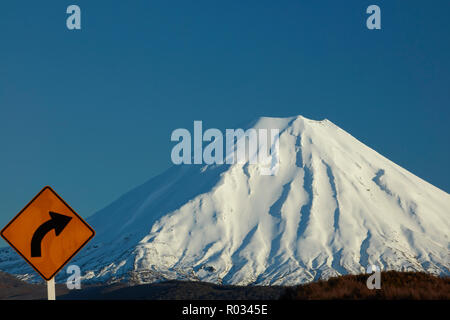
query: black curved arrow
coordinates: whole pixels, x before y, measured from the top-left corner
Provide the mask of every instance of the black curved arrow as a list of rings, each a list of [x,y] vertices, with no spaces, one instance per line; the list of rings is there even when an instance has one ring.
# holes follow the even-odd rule
[[[41,257],[41,244],[43,239],[47,233],[54,229],[57,236],[63,231],[72,218],[67,216],[50,211],[49,213],[51,217],[51,219],[45,222],[40,226],[36,230],[33,235],[31,243],[31,257]]]

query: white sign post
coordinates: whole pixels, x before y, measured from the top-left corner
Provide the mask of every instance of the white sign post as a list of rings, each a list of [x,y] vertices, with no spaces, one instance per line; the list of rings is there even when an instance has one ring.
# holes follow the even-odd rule
[[[55,300],[55,279],[53,276],[53,278],[47,281],[47,286],[48,300]]]

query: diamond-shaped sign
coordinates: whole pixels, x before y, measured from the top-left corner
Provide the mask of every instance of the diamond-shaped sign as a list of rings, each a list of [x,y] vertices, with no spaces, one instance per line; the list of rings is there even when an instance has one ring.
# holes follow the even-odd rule
[[[0,234],[8,243],[12,247],[47,281],[53,278],[57,273],[67,262],[73,258],[86,243],[92,239],[95,234],[94,230],[50,187],[46,186],[4,227]]]

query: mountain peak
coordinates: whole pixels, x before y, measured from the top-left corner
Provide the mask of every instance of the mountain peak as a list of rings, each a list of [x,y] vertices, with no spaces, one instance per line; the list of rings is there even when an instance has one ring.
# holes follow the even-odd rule
[[[200,280],[218,283],[237,284],[296,284],[343,274],[363,273],[369,265],[378,265],[382,270],[424,271],[436,274],[450,274],[448,255],[448,241],[450,196],[387,159],[326,119],[318,121],[299,116],[284,118],[261,117],[254,122],[253,128],[276,128],[280,130],[279,147],[279,169],[274,176],[259,175],[258,166],[247,163],[228,165],[185,165],[175,166],[131,191],[88,219],[98,235],[74,260],[85,271],[84,278],[93,281],[130,281],[144,283],[167,279]],[[0,255],[0,269],[19,274],[28,273],[4,250]]]
[[[328,119],[324,118],[326,119],[318,120],[310,119],[301,115],[295,115],[297,116],[283,117],[276,117],[262,116],[258,118],[255,122],[256,123],[260,122],[269,123],[283,123],[287,125],[291,124],[296,121],[303,121],[311,123],[332,123]]]

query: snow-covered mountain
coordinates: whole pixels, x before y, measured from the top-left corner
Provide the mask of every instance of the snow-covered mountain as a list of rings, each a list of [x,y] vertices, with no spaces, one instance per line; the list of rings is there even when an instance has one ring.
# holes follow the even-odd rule
[[[98,235],[77,256],[72,262],[80,266],[86,279],[93,281],[115,281],[150,282],[165,279],[189,279],[231,284],[295,284],[346,273],[363,273],[369,264],[375,264],[384,269],[425,271],[432,273],[449,275],[450,195],[421,179],[382,156],[327,120],[315,121],[300,116],[291,118],[260,118],[251,125],[255,128],[280,128],[279,151],[279,167],[276,176],[259,175],[260,166],[248,164],[220,165],[187,165],[175,166],[126,194],[88,219]],[[13,250],[5,248],[0,251],[0,269],[27,278],[34,274]],[[66,276],[62,271],[60,277]]]

